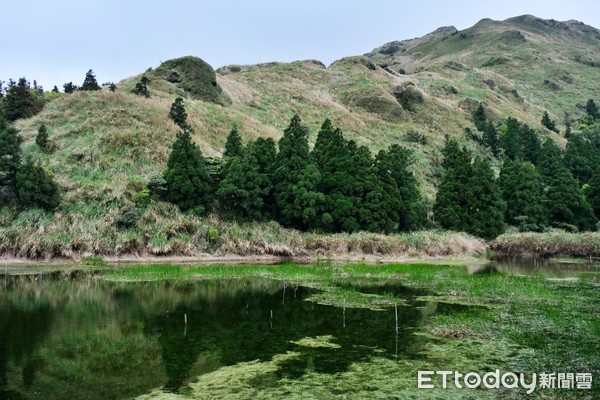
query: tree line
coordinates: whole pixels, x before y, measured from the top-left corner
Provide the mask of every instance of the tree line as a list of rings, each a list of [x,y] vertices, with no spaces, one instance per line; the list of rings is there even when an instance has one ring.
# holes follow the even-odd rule
[[[466,128],[466,136],[489,150],[491,156],[500,160],[502,164],[498,178],[494,178],[489,160],[479,157],[473,158],[473,154],[464,146],[460,147],[456,141],[448,138],[443,151],[445,174],[439,185],[434,211],[438,224],[447,229],[462,230],[484,237],[493,237],[502,232],[505,224],[516,226],[523,231],[542,231],[549,227],[555,227],[573,231],[582,230],[595,230],[600,210],[600,115],[592,98],[585,105],[586,115],[579,120],[579,132],[574,133],[568,125],[565,134],[567,145],[563,152],[550,137],[542,143],[536,132],[530,127],[511,117],[498,126],[487,118],[483,106],[479,106],[472,115],[478,133]],[[549,117],[545,111],[541,122],[547,129]],[[549,127],[558,132],[553,121]]]
[[[182,98],[178,98],[171,107],[169,116],[181,129],[173,144],[161,185],[156,179],[148,187],[161,198],[178,205],[182,210],[202,214],[212,211],[228,218],[243,220],[276,220],[285,226],[297,229],[327,232],[352,232],[362,230],[389,233],[423,228],[429,224],[417,180],[409,169],[414,157],[408,149],[394,144],[374,157],[366,146],[359,146],[353,141],[345,139],[341,130],[325,119],[318,133],[314,148],[310,152],[308,140],[309,132],[297,115],[292,118],[277,146],[272,138],[260,138],[243,145],[236,127],[230,132],[225,147],[223,168],[216,174],[210,175],[201,152],[191,140],[193,129],[189,126]]]

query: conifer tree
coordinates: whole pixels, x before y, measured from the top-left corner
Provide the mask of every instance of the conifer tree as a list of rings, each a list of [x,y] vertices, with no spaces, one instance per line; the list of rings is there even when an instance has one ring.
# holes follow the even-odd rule
[[[528,161],[536,165],[539,161],[541,150],[541,142],[538,136],[535,131],[526,124],[520,124],[519,134],[521,138],[521,144],[523,156],[523,161]]]
[[[503,231],[503,221],[504,207],[499,188],[493,174],[489,161],[479,158],[472,163],[471,154],[465,147],[461,148],[456,140],[447,137],[443,151],[444,157],[443,165],[446,170],[438,189],[434,210],[436,220],[443,228],[471,233],[486,238],[495,237]]]
[[[391,173],[392,167],[390,157],[389,158],[384,150],[381,150],[375,160],[375,168],[377,180],[372,190],[366,195],[365,202],[365,206],[371,209],[372,220],[368,227],[369,231],[385,233],[390,233],[398,230],[398,226],[400,219],[400,212],[402,209],[403,201],[401,193],[395,180]]]
[[[55,84],[52,90],[53,93],[59,93],[59,90],[57,86]]]
[[[187,122],[187,114],[184,103],[183,98],[177,97],[174,102],[171,106],[169,114],[170,119],[183,130],[190,130],[191,128]]]
[[[401,203],[399,210],[399,224],[398,229],[401,231],[409,231],[421,229],[426,225],[427,221],[426,219],[427,209],[420,193],[418,180],[410,170],[410,166],[415,162],[412,152],[408,149],[399,145],[393,145],[388,148],[387,152],[381,154],[380,158],[384,156],[387,160],[392,178],[394,179],[400,193]]]
[[[585,191],[585,195],[592,208],[597,219],[600,218],[600,166],[594,172]]]
[[[352,232],[358,230],[359,226],[354,207],[355,202],[361,202],[356,197],[356,182],[352,171],[354,168],[347,143],[340,129],[334,128],[330,120],[326,118],[320,129],[311,156],[320,172],[321,177],[318,189],[325,197],[320,229],[326,232],[336,232],[343,231]]]
[[[498,158],[502,150],[502,145],[500,140],[498,136],[497,130],[492,122],[488,122],[485,126],[483,133],[483,139],[484,145],[490,149],[494,157]]]
[[[482,103],[481,102],[473,114],[473,121],[476,127],[480,132],[484,131],[487,125],[487,119],[485,114],[485,110]]]
[[[8,125],[4,119],[0,116],[0,200],[3,196],[7,200],[13,199],[16,193],[16,181],[18,168],[20,164],[20,159],[21,153],[20,149],[21,139],[16,130]]]
[[[591,178],[594,171],[600,163],[600,154],[598,150],[591,141],[586,139],[580,134],[572,134],[567,144],[563,159],[564,165],[570,170],[572,174],[579,182],[582,185],[588,182]]]
[[[499,186],[492,169],[490,162],[486,158],[476,157],[473,163],[473,174],[469,183],[471,187],[467,189],[467,193],[473,195],[474,199],[471,209],[467,210],[469,215],[466,219],[471,221],[467,232],[483,238],[494,238],[503,233],[504,229],[504,214],[506,206],[502,198]]]
[[[84,81],[80,89],[80,90],[85,91],[96,91],[101,90],[101,88],[96,79],[95,75],[94,75],[92,70],[89,70],[86,74]]]
[[[250,142],[247,146],[247,150],[251,156],[255,159],[258,167],[258,173],[262,176],[261,183],[265,186],[261,187],[263,203],[261,213],[264,219],[270,219],[274,217],[275,213],[275,209],[274,186],[272,178],[275,166],[275,162],[277,154],[276,143],[272,138],[258,138],[254,141]]]
[[[49,148],[48,138],[48,134],[46,126],[43,123],[39,128],[35,139],[36,143],[40,148],[43,152],[47,152]]]
[[[307,229],[319,225],[317,216],[321,213],[324,200],[323,194],[317,191],[317,185],[320,179],[319,171],[311,161],[309,156],[308,137],[308,129],[302,125],[299,117],[295,115],[292,119],[289,126],[285,129],[283,137],[279,140],[279,152],[276,159],[275,170],[273,176],[278,217],[279,221],[284,225],[298,229]]]
[[[563,164],[561,151],[555,143],[551,139],[547,139],[544,143],[541,148],[539,159],[537,166],[543,181],[547,186],[554,175],[563,168]]]
[[[520,132],[521,127],[519,121],[513,118],[509,117],[506,122],[505,127],[505,131],[502,137],[502,146],[505,157],[511,160],[523,159],[523,154],[522,141],[521,137]]]
[[[264,197],[268,194],[271,189],[266,175],[260,173],[260,167],[254,153],[247,149],[242,153],[235,157],[231,158],[224,178],[221,182],[217,194],[221,207],[225,212],[229,216],[236,219],[247,220],[262,220],[265,215],[263,214],[264,206]]]
[[[241,155],[243,147],[241,137],[238,131],[236,126],[230,132],[226,140],[223,156],[226,157],[237,157]]]
[[[41,208],[47,211],[53,211],[60,203],[59,187],[54,181],[50,173],[40,166],[35,164],[29,159],[23,165],[19,166],[16,178],[17,197],[19,206],[24,209],[31,208]]]
[[[18,119],[32,117],[41,111],[43,107],[43,96],[39,95],[39,93],[31,88],[29,83],[24,77],[17,80],[19,82],[9,81],[9,87],[3,100],[4,116],[7,121],[14,121]]]
[[[550,178],[545,197],[545,201],[550,223],[557,227],[574,226],[581,230],[595,230],[595,226],[596,220],[592,208],[583,195],[577,181],[566,168],[561,166],[555,174]]]
[[[598,108],[593,99],[589,99],[586,104],[586,107],[585,107],[587,115],[591,117],[595,120],[600,119],[600,112]]]
[[[545,112],[544,110],[543,116],[541,120],[541,124],[548,129],[555,132],[558,132],[558,130],[555,123],[550,117],[546,110]]]
[[[503,199],[507,205],[505,216],[505,221],[509,224],[518,226],[520,230],[529,230],[540,231],[546,224],[546,211],[543,202],[543,187],[540,175],[533,164],[519,160],[513,161],[507,158],[503,164],[499,178],[499,183]]]
[[[193,143],[191,137],[192,130],[186,120],[187,114],[182,99],[178,98],[171,108],[170,117],[183,129],[178,133],[172,148],[163,177],[167,184],[167,191],[165,198],[170,202],[179,206],[182,211],[192,211],[197,214],[208,212],[211,199],[211,180],[204,161],[201,151],[198,146]]]

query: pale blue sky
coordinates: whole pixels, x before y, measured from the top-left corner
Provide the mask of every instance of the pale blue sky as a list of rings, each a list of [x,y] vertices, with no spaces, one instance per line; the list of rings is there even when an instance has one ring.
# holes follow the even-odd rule
[[[120,80],[159,65],[160,61],[186,55],[200,56],[215,68],[230,64],[252,64],[273,61],[290,61],[306,59],[319,59],[327,65],[339,58],[365,53],[387,42],[421,36],[441,26],[454,25],[458,30],[468,28],[484,17],[499,20],[524,14],[559,20],[576,19],[600,29],[600,4],[597,0],[545,1],[532,0],[480,1],[459,0],[443,1],[411,0],[330,1],[324,0],[189,1],[183,0],[154,1],[102,0],[2,0],[2,22],[0,80],[25,76],[32,82],[34,78],[49,91],[55,83],[62,91],[62,84],[68,81],[81,84],[88,69],[93,69],[100,83]]]

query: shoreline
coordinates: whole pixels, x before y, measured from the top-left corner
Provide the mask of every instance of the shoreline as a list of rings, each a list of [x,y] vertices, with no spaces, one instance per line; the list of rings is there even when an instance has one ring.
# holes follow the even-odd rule
[[[330,257],[308,256],[292,256],[288,257],[259,255],[255,256],[243,256],[232,254],[221,256],[194,257],[190,256],[154,256],[150,255],[140,256],[102,257],[98,256],[98,263],[85,262],[85,257],[79,260],[64,258],[53,258],[49,260],[41,260],[12,257],[0,257],[0,267],[17,266],[58,267],[62,266],[69,267],[79,266],[86,267],[102,267],[106,266],[117,267],[138,264],[154,265],[159,264],[190,265],[243,265],[247,264],[268,265],[282,264],[287,262],[299,264],[312,264],[320,262],[339,263],[390,264],[417,264],[421,263],[432,264],[485,264],[491,261],[483,257],[465,256],[423,256],[415,257],[388,255],[384,256],[374,255],[355,255],[349,254]]]

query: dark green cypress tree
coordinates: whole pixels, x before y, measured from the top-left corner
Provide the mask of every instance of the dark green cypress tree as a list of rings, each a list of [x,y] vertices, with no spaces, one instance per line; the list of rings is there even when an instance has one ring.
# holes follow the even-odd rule
[[[400,193],[401,203],[399,211],[399,222],[398,229],[401,231],[411,231],[420,229],[426,226],[427,222],[427,208],[421,195],[418,180],[410,170],[411,165],[415,162],[414,156],[411,150],[396,144],[389,147],[386,153],[384,153],[389,165],[391,175],[395,182]]]
[[[464,218],[469,221],[469,226],[466,231],[479,237],[488,238],[494,238],[503,233],[504,229],[504,214],[506,205],[503,200],[497,180],[496,180],[489,160],[479,157],[475,157],[472,168],[473,174],[469,182],[470,187],[467,193],[471,193],[473,197],[473,202],[470,209],[465,210],[467,214]]]
[[[4,116],[7,121],[14,121],[18,119],[32,117],[41,111],[44,105],[43,94],[41,95],[35,90],[31,88],[29,83],[24,77],[19,79],[16,84],[13,80],[9,81],[9,86],[3,101]]]
[[[555,226],[560,227],[569,227],[573,226],[582,231],[589,230],[595,230],[595,226],[596,220],[592,208],[583,195],[577,181],[566,168],[561,166],[550,178],[548,186],[546,190],[545,201],[550,223]]]
[[[541,121],[542,126],[543,126],[552,131],[557,132],[559,131],[556,127],[556,123],[552,120],[547,112],[548,111],[544,111]]]
[[[472,163],[471,154],[465,147],[461,148],[456,140],[447,137],[443,151],[445,172],[439,186],[434,207],[434,212],[436,220],[443,228],[471,233],[486,238],[495,237],[503,231],[504,202],[502,200],[500,191],[488,160],[478,158]]]
[[[585,195],[592,208],[597,219],[600,218],[600,166],[594,172],[590,180],[588,185],[585,190]]]
[[[35,139],[36,143],[40,148],[43,152],[47,152],[49,148],[48,138],[48,134],[46,126],[43,123],[39,128]]]
[[[505,132],[502,137],[502,146],[505,157],[511,160],[522,159],[523,157],[523,153],[522,142],[520,133],[521,125],[518,120],[513,118],[509,117],[506,122],[505,126],[506,126]]]
[[[485,126],[483,133],[483,142],[485,146],[489,148],[493,156],[497,158],[499,157],[502,150],[502,145],[500,140],[498,136],[497,130],[492,122],[488,122]]]
[[[586,139],[580,134],[572,134],[567,144],[563,159],[564,164],[578,181],[582,185],[588,182],[591,178],[594,171],[600,163],[600,154],[592,142]]]
[[[241,155],[243,147],[241,137],[238,131],[236,126],[230,132],[226,140],[223,156],[226,157],[237,157]]]
[[[283,225],[299,229],[308,229],[320,225],[317,216],[321,213],[324,200],[323,194],[317,191],[317,185],[320,179],[319,171],[311,161],[309,154],[308,137],[308,129],[302,125],[299,117],[295,115],[292,119],[289,126],[285,129],[283,137],[279,140],[279,152],[276,159],[273,180],[278,219]]]
[[[31,160],[27,160],[24,164],[19,167],[16,177],[16,182],[17,196],[19,207],[23,209],[32,208],[41,208],[47,211],[51,211],[58,207],[60,202],[59,187],[54,181],[50,173],[40,166],[35,164]]]
[[[536,231],[542,230],[546,223],[546,211],[543,202],[543,187],[540,175],[533,164],[526,161],[505,159],[498,179],[503,198],[507,206],[505,216],[505,221],[509,224],[517,226],[523,231],[527,231],[531,230]]]
[[[390,233],[398,230],[400,219],[400,211],[402,210],[403,202],[399,188],[391,172],[392,168],[391,159],[384,150],[380,151],[375,159],[375,168],[377,176],[377,183],[371,191],[366,195],[365,202],[366,207],[371,208],[372,221],[369,230],[375,232]]]
[[[475,111],[474,110],[473,117],[473,121],[476,127],[480,132],[484,131],[487,125],[487,119],[485,114],[485,110],[482,103],[481,102]]]
[[[3,203],[15,198],[16,190],[16,186],[17,172],[20,164],[21,154],[20,145],[22,141],[16,130],[8,125],[4,119],[0,116],[0,199]]]
[[[353,167],[347,143],[341,130],[333,127],[330,120],[326,118],[320,129],[311,156],[319,170],[321,178],[319,184],[318,189],[325,197],[320,229],[325,232],[354,231],[359,229],[354,208],[356,184],[352,171]]]
[[[377,232],[381,232],[380,218],[376,215],[380,200],[382,191],[377,173],[378,173],[370,150],[365,146],[361,146],[355,147],[353,142],[350,151],[352,162],[354,168],[355,186],[354,201],[357,221],[361,230]]]
[[[589,99],[586,104],[586,107],[585,107],[587,115],[591,117],[595,120],[600,119],[600,112],[598,108],[593,99]]]
[[[523,161],[528,161],[537,166],[541,152],[541,142],[538,136],[535,131],[526,124],[520,124],[520,128],[519,133],[521,140],[521,145],[523,156]]]
[[[553,176],[559,171],[564,168],[563,164],[561,151],[555,143],[551,139],[547,139],[544,143],[541,148],[539,159],[537,166],[542,178],[543,182],[548,185]]]
[[[208,212],[210,207],[212,189],[210,176],[206,167],[200,148],[192,142],[191,135],[193,131],[187,122],[187,114],[183,103],[183,99],[178,97],[171,107],[169,116],[183,130],[178,133],[168,160],[167,167],[163,176],[167,184],[167,192],[165,197],[168,201],[177,205],[184,211],[192,211],[197,214],[202,214]]]
[[[239,155],[230,159],[224,179],[221,182],[217,194],[222,209],[230,218],[245,220],[263,220],[265,216],[263,213],[264,205],[264,198],[270,191],[269,183],[265,174],[261,174],[259,165],[254,153],[247,149]]]
[[[169,116],[171,120],[183,130],[191,131],[191,128],[187,122],[187,114],[184,103],[183,98],[177,97],[170,107]]]
[[[276,144],[272,138],[258,138],[254,141],[249,143],[247,147],[247,151],[256,161],[258,168],[258,173],[262,176],[261,181],[264,187],[261,187],[262,191],[263,206],[261,212],[264,219],[270,219],[274,218],[275,212],[275,201],[273,183],[272,177],[274,172],[277,153]]]
[[[101,90],[101,88],[96,79],[95,75],[94,75],[92,70],[90,69],[86,74],[84,81],[80,89],[80,90],[85,91],[96,91]]]
[[[167,184],[166,200],[179,206],[182,211],[192,211],[197,214],[208,213],[211,199],[211,181],[201,152],[197,145],[192,142],[191,136],[189,131],[184,129],[178,133],[167,162],[167,167],[163,176]]]

